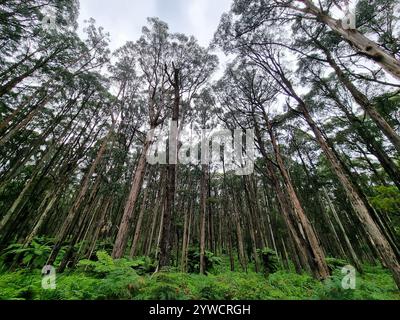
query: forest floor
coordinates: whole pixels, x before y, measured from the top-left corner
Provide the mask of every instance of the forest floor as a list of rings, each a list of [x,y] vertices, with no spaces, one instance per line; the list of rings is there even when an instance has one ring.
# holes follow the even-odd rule
[[[0,299],[7,300],[15,299],[34,300],[99,300],[122,299],[145,300],[184,300],[188,299],[203,300],[291,300],[295,299],[310,300],[328,299],[351,300],[400,300],[400,294],[389,272],[379,266],[364,266],[363,274],[357,274],[356,283],[356,289],[343,290],[341,283],[343,276],[338,268],[330,278],[322,282],[313,279],[309,274],[299,274],[281,270],[268,276],[252,271],[246,272],[227,272],[227,267],[226,261],[214,269],[212,273],[206,275],[191,274],[176,272],[172,267],[170,271],[154,274],[147,272],[142,268],[134,269],[125,259],[117,263],[111,260],[97,262],[85,261],[77,268],[57,275],[56,280],[56,289],[42,289],[43,278],[40,269],[29,270],[25,269],[19,269],[12,272],[6,271],[0,272]]]

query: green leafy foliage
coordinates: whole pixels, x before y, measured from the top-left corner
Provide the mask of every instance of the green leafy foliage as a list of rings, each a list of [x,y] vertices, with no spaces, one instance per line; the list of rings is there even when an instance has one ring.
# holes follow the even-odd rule
[[[196,249],[192,248],[188,250],[188,272],[191,273],[199,273],[200,271],[200,253],[198,249]],[[211,252],[206,250],[205,253],[204,260],[205,258],[205,272],[208,273],[212,272],[216,266],[220,265],[222,263],[222,259],[221,258],[216,256]]]
[[[179,279],[172,273],[160,273],[152,277],[147,280],[146,285],[139,289],[139,293],[136,299],[145,300],[182,300],[187,299],[187,291],[185,292],[184,288],[181,287]]]
[[[271,296],[275,299],[315,299],[314,293],[315,291],[323,285],[308,274],[304,274],[288,273],[283,271],[279,271],[268,276],[268,281],[270,285],[274,290],[271,291]]]
[[[268,275],[269,274],[277,272],[279,268],[279,262],[277,254],[275,251],[269,248],[265,248],[261,249],[258,249],[257,251],[261,258],[263,265],[264,273]]]
[[[378,300],[389,299],[400,300],[400,295],[390,273],[380,266],[363,266],[364,271],[362,275],[357,274],[355,290],[344,290],[341,284],[343,277],[339,268],[334,269],[331,277],[323,282],[318,281],[308,274],[298,274],[281,270],[271,274],[266,278],[263,274],[252,272],[229,272],[223,271],[205,275],[189,273],[169,272],[161,272],[154,274],[144,273],[140,276],[135,269],[135,265],[142,265],[141,259],[135,260],[124,259],[112,260],[109,255],[104,252],[97,252],[97,261],[82,260],[78,269],[56,275],[56,290],[44,290],[41,286],[42,276],[40,270],[20,270],[0,274],[0,299],[49,300],[115,300],[119,299],[148,300],[232,300],[243,299],[247,300],[328,299],[369,299]],[[330,263],[338,267],[344,261],[336,261],[332,259]],[[223,264],[228,258],[222,256]]]
[[[396,187],[392,186],[378,186],[374,188],[375,196],[370,197],[370,201],[373,206],[377,209],[390,214],[398,214],[400,207],[400,191]]]
[[[342,285],[343,274],[337,268],[333,273],[333,274],[329,279],[325,280],[324,285],[319,288],[316,292],[317,298],[325,300],[399,300],[400,298],[398,290],[389,272],[380,266],[375,267],[369,266],[364,266],[364,272],[362,276],[358,274],[356,276],[356,289],[344,289]]]
[[[10,273],[0,274],[0,300],[27,300],[34,299],[35,296],[38,295],[39,288],[39,284],[41,280],[40,271],[33,272],[29,272],[25,270],[20,270]]]
[[[126,258],[121,259],[113,260],[107,252],[103,251],[99,251],[96,253],[97,261],[87,260],[89,259],[82,260],[78,263],[78,267],[82,268],[86,271],[95,275],[95,276],[102,277],[106,276],[111,273],[117,271],[119,272],[124,271],[135,270],[136,273],[141,275],[155,271],[155,262],[148,257],[141,257],[135,260],[124,259]]]
[[[119,262],[115,262],[105,251],[100,251],[96,253],[97,261],[94,261],[86,259],[79,261],[78,267],[84,267],[84,270],[94,274],[100,277],[106,276],[109,273],[116,270],[119,267],[123,267],[121,262],[121,260],[117,260]],[[125,262],[125,260],[122,261]]]
[[[328,257],[325,259],[329,269],[332,272],[339,269],[349,264],[344,260],[336,258]]]
[[[4,251],[1,257],[5,265],[12,266],[16,266],[33,269],[37,268],[41,268],[45,265],[48,258],[52,250],[53,241],[50,239],[42,237],[38,237],[34,239],[33,238],[32,242],[26,245],[18,243],[8,246]],[[65,252],[65,251],[62,249],[56,262],[56,265]]]
[[[400,235],[400,192],[397,187],[391,186],[378,186],[374,188],[374,195],[369,198],[371,205],[379,212],[384,213],[390,216],[392,220],[393,227],[399,237]]]

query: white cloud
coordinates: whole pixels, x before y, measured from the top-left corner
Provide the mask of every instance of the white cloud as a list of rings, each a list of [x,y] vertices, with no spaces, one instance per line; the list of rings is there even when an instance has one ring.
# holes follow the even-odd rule
[[[211,18],[207,16],[207,13],[209,5],[209,0],[191,0],[188,9],[188,21],[190,28],[197,38],[202,45],[206,45],[209,41],[209,33]]]
[[[80,0],[81,7],[79,20],[81,29],[83,26],[83,21],[91,17],[95,19],[98,25],[104,27],[105,30],[111,34],[111,48],[115,49],[122,45],[128,40],[134,41],[140,37],[142,26],[146,25],[146,18],[156,16],[169,24],[171,32],[178,32],[193,35],[198,39],[200,44],[204,46],[208,46],[219,23],[220,18],[224,11],[229,10],[232,0],[115,0],[111,1],[107,0]]]
[[[80,29],[84,26],[83,21],[93,17],[96,21],[98,26],[104,27],[105,31],[109,32],[111,36],[111,48],[115,49],[123,45],[128,40],[135,40],[140,37],[142,28],[146,23],[147,18],[155,15],[157,5],[156,0],[115,0],[111,1],[107,0],[80,0],[80,17],[79,15]]]
[[[147,17],[158,17],[162,20],[168,23],[171,32],[177,32],[195,36],[203,47],[207,47],[213,38],[214,34],[217,29],[222,14],[230,9],[232,0],[112,0],[80,0],[80,10],[79,23],[81,32],[84,25],[83,21],[92,17],[96,20],[96,24],[103,27],[105,31],[110,33],[111,46],[111,50],[115,50],[123,45],[128,41],[135,41],[140,37],[141,33],[142,27],[147,24]],[[224,70],[228,59],[219,49],[216,53],[219,57],[220,63],[218,70],[214,75],[212,79],[217,79],[222,76]]]
[[[221,15],[225,12],[229,10],[232,0],[191,0],[186,2],[188,7],[187,10],[188,24],[188,28],[196,37],[203,46],[207,46],[211,40],[218,26],[220,19]]]

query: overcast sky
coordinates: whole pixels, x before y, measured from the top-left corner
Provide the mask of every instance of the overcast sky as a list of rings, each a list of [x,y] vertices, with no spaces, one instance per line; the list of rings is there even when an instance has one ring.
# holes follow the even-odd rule
[[[80,0],[80,30],[83,26],[83,21],[91,17],[94,18],[99,26],[103,26],[105,30],[111,34],[111,49],[116,49],[122,45],[128,40],[137,40],[141,34],[141,29],[146,23],[146,17],[158,17],[162,20],[168,23],[171,32],[179,32],[195,36],[201,45],[208,46],[219,23],[220,18],[223,13],[229,10],[232,0],[111,0]]]

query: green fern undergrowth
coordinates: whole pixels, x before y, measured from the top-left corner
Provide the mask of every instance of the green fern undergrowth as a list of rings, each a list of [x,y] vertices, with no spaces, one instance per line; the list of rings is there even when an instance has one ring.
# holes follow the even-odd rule
[[[205,275],[200,275],[196,273],[182,273],[173,267],[154,274],[155,264],[149,257],[113,260],[106,252],[98,251],[96,261],[88,260],[81,260],[76,268],[57,275],[56,282],[56,289],[42,289],[42,275],[40,269],[22,267],[10,271],[3,266],[0,276],[0,299],[5,300],[240,300],[373,300],[400,300],[400,295],[389,272],[380,266],[364,266],[363,275],[357,274],[356,289],[344,290],[341,285],[342,275],[339,268],[332,266],[332,277],[322,282],[315,279],[311,275],[276,269],[273,273],[255,273],[250,266],[248,273],[239,271],[233,272],[229,271],[229,259],[224,257]]]

